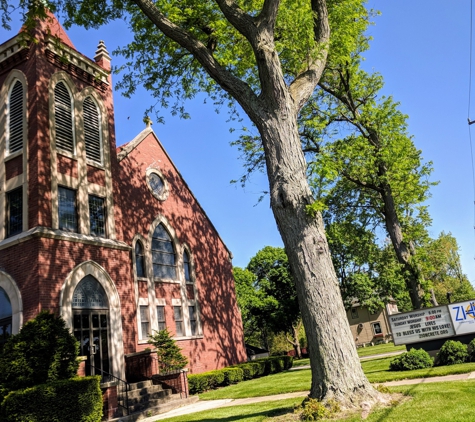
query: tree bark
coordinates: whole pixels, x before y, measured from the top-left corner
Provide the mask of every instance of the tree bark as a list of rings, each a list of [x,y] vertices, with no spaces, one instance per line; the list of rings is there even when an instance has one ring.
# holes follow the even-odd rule
[[[387,231],[389,235],[399,263],[404,265],[406,286],[410,295],[412,305],[414,309],[420,309],[424,303],[424,292],[421,286],[422,282],[421,278],[423,277],[418,266],[412,261],[413,251],[403,239],[401,224],[398,218],[390,185],[384,185],[379,191],[383,200],[384,206],[383,212]]]
[[[333,266],[320,213],[312,216],[308,214],[306,206],[312,204],[313,198],[306,178],[306,164],[300,145],[296,118],[290,118],[294,114],[290,111],[265,120],[258,125],[264,144],[271,197],[271,206],[282,237],[296,284],[298,298],[308,342],[312,374],[310,397],[320,399],[334,398],[342,403],[355,404],[364,399],[375,398],[378,394],[372,387],[363,373],[350,330]]]

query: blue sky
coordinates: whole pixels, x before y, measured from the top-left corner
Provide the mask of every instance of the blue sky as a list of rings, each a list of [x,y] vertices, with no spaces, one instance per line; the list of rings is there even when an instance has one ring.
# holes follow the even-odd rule
[[[400,109],[409,116],[409,130],[426,161],[433,161],[434,171],[432,179],[440,182],[433,190],[428,209],[434,221],[429,233],[436,238],[441,231],[451,232],[460,244],[463,270],[471,281],[475,281],[474,187],[472,180],[472,162],[467,119],[468,114],[470,26],[470,0],[449,1],[439,0],[372,0],[367,4],[381,12],[370,29],[373,39],[370,51],[366,55],[365,68],[382,73],[385,81],[384,94],[391,95],[401,103]],[[281,246],[282,244],[267,198],[257,203],[262,191],[267,190],[267,180],[264,175],[255,174],[246,188],[230,184],[230,180],[239,178],[243,172],[238,151],[228,144],[237,136],[230,133],[226,109],[217,115],[212,104],[205,104],[203,96],[188,103],[187,108],[191,115],[190,121],[171,116],[164,109],[165,125],[155,124],[153,128],[176,165],[198,199],[234,256],[233,265],[244,267],[255,253],[266,245]],[[133,98],[127,99],[115,92],[116,132],[118,145],[128,142],[143,129],[143,111],[154,102],[150,94],[140,89]],[[127,41],[127,28],[120,21],[96,31],[73,28],[67,31],[76,48],[88,57],[93,57],[99,40],[104,40],[109,52]],[[10,33],[0,28],[0,42],[8,39],[18,31],[20,23],[15,22]],[[470,116],[475,120],[475,95]],[[113,64],[120,64],[120,58],[113,56]],[[472,128],[475,143],[475,124]]]

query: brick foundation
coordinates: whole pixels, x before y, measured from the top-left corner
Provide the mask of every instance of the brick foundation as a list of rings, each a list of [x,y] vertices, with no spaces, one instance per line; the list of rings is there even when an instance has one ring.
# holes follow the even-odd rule
[[[189,392],[187,374],[188,371],[185,368],[184,370],[176,371],[172,373],[162,374],[153,375],[152,379],[154,384],[161,384],[165,388],[171,388],[174,394],[179,393],[183,399],[189,397]]]
[[[151,351],[145,351],[128,355],[127,354],[125,358],[126,366],[126,377],[128,382],[137,382],[151,379],[153,375],[158,373],[158,362],[156,357],[156,353]]]
[[[103,420],[107,420],[112,419],[117,416],[118,405],[117,388],[115,384],[102,384],[101,388],[103,396]]]

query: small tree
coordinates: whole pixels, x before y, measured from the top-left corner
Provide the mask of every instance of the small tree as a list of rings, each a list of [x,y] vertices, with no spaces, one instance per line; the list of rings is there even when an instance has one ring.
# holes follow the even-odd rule
[[[157,350],[158,364],[160,373],[173,371],[182,369],[187,365],[188,359],[181,353],[181,349],[177,345],[175,340],[171,338],[170,332],[166,329],[164,330],[158,331],[154,334],[149,336],[148,343],[154,346]]]
[[[76,375],[78,366],[77,358],[78,354],[78,343],[67,327],[64,320],[46,311],[42,311],[38,316],[24,325],[18,334],[11,337],[6,343],[0,357],[0,384],[9,391],[37,385],[52,381],[71,378]]]

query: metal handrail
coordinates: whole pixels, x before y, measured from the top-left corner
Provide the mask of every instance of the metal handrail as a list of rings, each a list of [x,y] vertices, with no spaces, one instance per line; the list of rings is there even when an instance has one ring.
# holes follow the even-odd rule
[[[86,362],[86,364],[89,368],[93,368],[96,374],[101,374],[101,383],[117,382],[118,386],[117,393],[118,406],[124,409],[126,415],[129,415],[128,392],[130,391],[130,384],[126,381],[119,378],[109,373]],[[121,400],[123,404],[119,404]],[[121,390],[119,386],[123,388]]]

